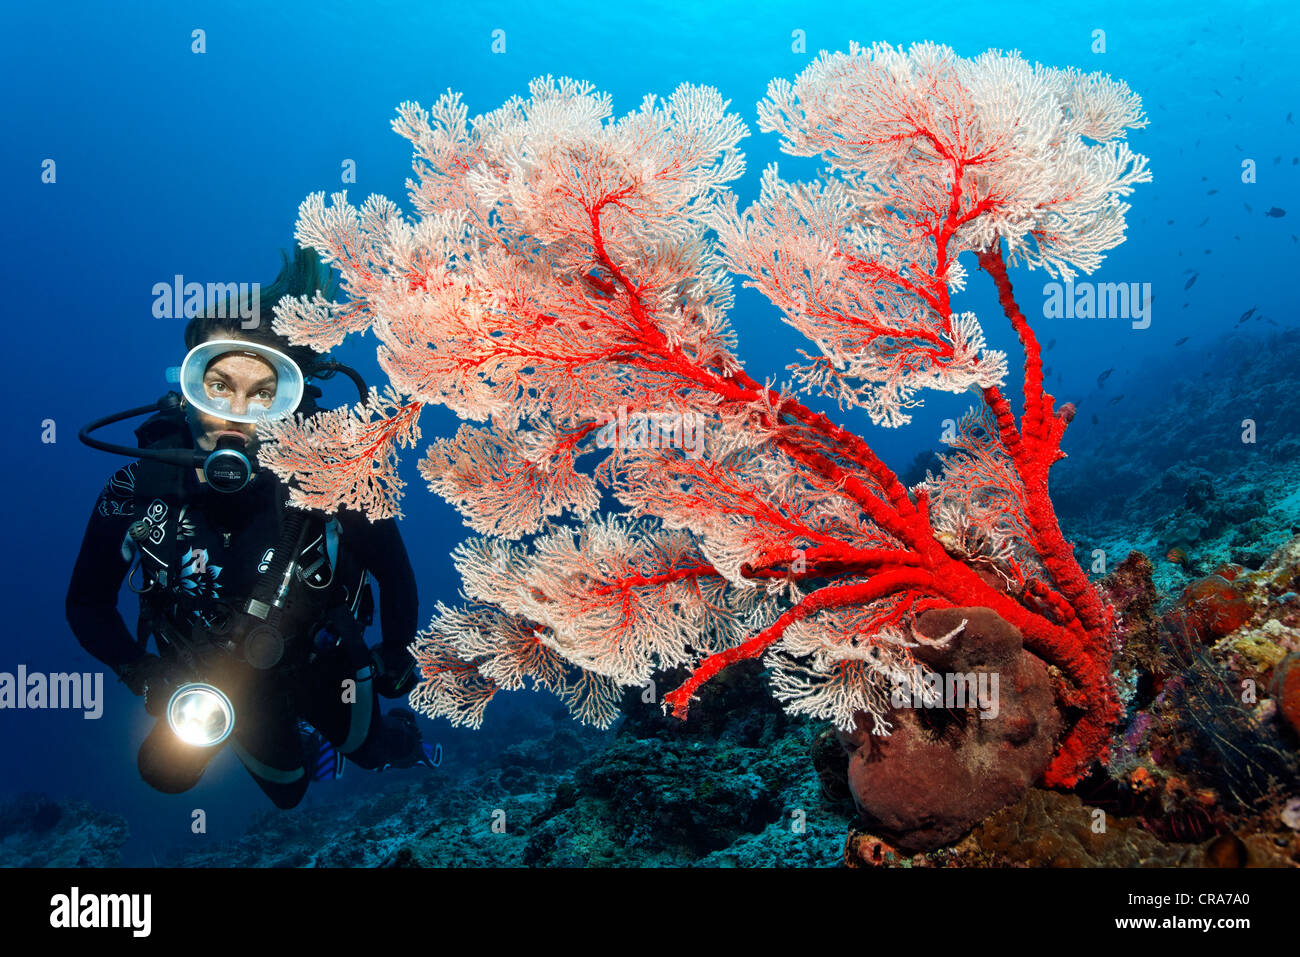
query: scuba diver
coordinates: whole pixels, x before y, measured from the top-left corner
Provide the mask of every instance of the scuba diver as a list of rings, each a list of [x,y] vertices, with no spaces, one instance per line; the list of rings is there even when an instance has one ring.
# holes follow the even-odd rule
[[[80,644],[117,674],[157,720],[140,748],[137,765],[144,780],[159,791],[178,794],[194,786],[221,746],[227,742],[267,796],[281,809],[298,805],[311,781],[339,776],[345,757],[364,769],[438,765],[442,750],[422,742],[413,712],[396,706],[381,715],[376,696],[403,697],[416,682],[414,660],[406,649],[415,635],[418,610],[415,576],[394,519],[371,522],[358,513],[341,510],[335,515],[289,507],[287,487],[269,471],[256,469],[257,421],[318,411],[319,387],[309,383],[344,371],[365,397],[365,384],[356,372],[259,326],[245,330],[235,308],[192,318],[184,331],[188,352],[178,374],[180,393],[170,392],[156,403],[99,419],[81,430],[80,439],[92,447],[138,459],[115,472],[97,499],[75,564],[66,600],[66,617]],[[328,274],[313,251],[300,251],[262,295],[264,316],[281,296],[326,291]],[[156,413],[135,430],[139,447],[115,445],[88,435],[97,428],[150,412]],[[141,600],[137,634],[133,639],[116,607],[123,578]],[[382,642],[367,650],[363,635],[374,614],[370,578],[379,583]],[[147,650],[152,635],[159,652]]]

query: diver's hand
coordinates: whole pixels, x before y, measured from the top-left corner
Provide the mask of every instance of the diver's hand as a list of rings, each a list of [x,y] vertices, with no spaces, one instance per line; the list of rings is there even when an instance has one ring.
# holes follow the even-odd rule
[[[135,661],[118,669],[118,675],[133,693],[145,698],[146,711],[156,717],[161,715],[172,693],[178,685],[175,668],[157,655],[150,653]]]
[[[116,672],[121,680],[134,695],[139,696],[144,695],[147,682],[150,676],[159,670],[162,663],[161,658],[157,654],[147,653],[135,661],[118,667]]]
[[[380,643],[370,649],[375,676],[374,681],[375,690],[382,696],[392,698],[404,696],[409,693],[416,682],[415,660],[404,646],[393,646]]]

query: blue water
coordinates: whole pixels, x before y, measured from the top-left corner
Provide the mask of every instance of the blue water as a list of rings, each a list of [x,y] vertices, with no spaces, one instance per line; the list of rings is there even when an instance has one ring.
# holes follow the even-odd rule
[[[1142,95],[1150,126],[1129,134],[1134,149],[1149,156],[1155,179],[1132,197],[1127,242],[1107,258],[1095,281],[1150,282],[1156,296],[1151,327],[1087,320],[1036,321],[1042,340],[1056,339],[1050,388],[1062,399],[1088,400],[1103,369],[1140,389],[1143,367],[1189,335],[1188,353],[1232,326],[1248,307],[1283,326],[1295,324],[1292,279],[1300,252],[1300,139],[1293,121],[1295,8],[1239,1],[1228,18],[1218,4],[1052,4],[993,2],[978,4],[576,4],[357,3],[319,1],[266,4],[38,4],[0,14],[6,142],[0,174],[4,192],[4,397],[10,425],[2,494],[7,533],[0,598],[9,612],[0,636],[0,671],[100,670],[75,642],[63,618],[63,598],[77,548],[97,492],[122,461],[81,446],[75,430],[93,417],[153,400],[168,388],[162,371],[181,360],[183,320],[152,317],[153,285],[181,274],[196,281],[270,282],[291,239],[298,205],[310,191],[347,189],[354,204],[373,191],[405,203],[410,150],[388,126],[400,101],[429,104],[448,88],[463,91],[472,113],[488,112],[540,74],[580,77],[613,94],[617,115],[634,110],[648,91],[666,96],[682,81],[715,85],[750,124],[742,204],[756,197],[762,166],[780,159],[785,176],[815,176],[815,164],[780,155],[775,137],[758,133],[753,108],[774,76],[794,77],[820,49],[846,50],[849,42],[938,40],[971,57],[991,47],[1016,50],[1046,65],[1106,71]],[[135,752],[148,724],[136,699],[110,680],[104,718],[89,722],[72,712],[0,711],[0,797],[27,790],[83,799],[128,818],[130,863],[188,842],[191,809],[207,809],[210,837],[236,836],[267,802],[230,754],[223,755],[196,789],[181,798],[155,794],[135,774]],[[410,454],[406,462],[405,537],[421,586],[421,618],[458,593],[448,551],[465,533],[455,512],[425,491]],[[749,370],[759,378],[779,375],[801,341],[758,295],[745,291],[733,318]],[[965,409],[966,398],[930,395],[912,427],[890,433],[848,417],[897,468],[937,440],[942,420]],[[985,277],[975,274],[960,307],[979,311],[994,345],[1014,352]],[[369,338],[340,349],[374,383],[382,383]],[[490,712],[484,735],[498,735],[502,714],[536,707],[527,695],[514,695]],[[455,428],[452,415],[432,409],[422,422],[426,439]],[[1019,270],[1012,281],[1035,304],[1046,276]],[[1242,159],[1256,161],[1257,183],[1241,182]],[[341,166],[354,160],[358,182],[341,184]],[[206,31],[206,53],[190,52],[195,29]],[[42,163],[56,162],[57,182],[42,183]],[[492,53],[493,30],[505,30],[505,53]],[[450,742],[459,738],[426,722],[427,735]],[[807,53],[791,52],[796,29],[806,34]],[[134,598],[124,591],[122,614],[134,624]],[[47,419],[56,423],[56,442],[40,440]],[[1105,53],[1092,52],[1095,30],[1105,32]],[[350,787],[381,786],[357,772]],[[353,401],[342,384],[326,400]]]

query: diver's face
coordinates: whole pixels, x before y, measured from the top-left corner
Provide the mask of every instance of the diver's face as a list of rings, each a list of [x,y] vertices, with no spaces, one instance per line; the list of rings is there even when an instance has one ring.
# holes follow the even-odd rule
[[[274,370],[265,360],[247,355],[231,354],[219,358],[209,366],[204,375],[203,384],[206,395],[211,398],[229,400],[231,413],[238,415],[247,414],[250,404],[270,407],[276,393],[277,378]],[[230,421],[201,412],[190,406],[189,417],[196,444],[202,450],[212,450],[222,435],[231,434],[243,437],[246,443],[246,451],[252,451],[255,445],[256,424]]]

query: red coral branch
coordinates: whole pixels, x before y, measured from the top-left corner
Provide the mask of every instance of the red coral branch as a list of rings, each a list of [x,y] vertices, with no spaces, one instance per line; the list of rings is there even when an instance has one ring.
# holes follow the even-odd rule
[[[676,716],[684,718],[687,714],[690,700],[699,687],[725,668],[742,660],[758,657],[782,636],[789,626],[819,611],[842,606],[866,604],[888,596],[902,589],[933,586],[932,576],[914,569],[883,572],[862,583],[830,586],[816,592],[780,616],[777,621],[743,644],[712,655],[705,659],[682,685],[665,696],[665,701]]]
[[[1053,412],[1053,397],[1043,391],[1042,364],[1037,340],[1015,301],[1005,264],[996,246],[979,254],[980,264],[993,278],[998,290],[999,301],[1025,347],[1025,412],[1021,428],[1022,441],[1007,449],[1015,462],[1026,491],[1025,514],[1036,535],[1041,561],[1064,597],[1087,629],[1092,653],[1099,656],[1113,651],[1109,643],[1114,630],[1114,611],[1104,604],[1073,556],[1073,545],[1065,541],[1051,503],[1048,491],[1048,473],[1052,465],[1062,457],[1060,442],[1069,421],[1069,417]],[[994,395],[990,405],[1000,401],[1000,396]]]

